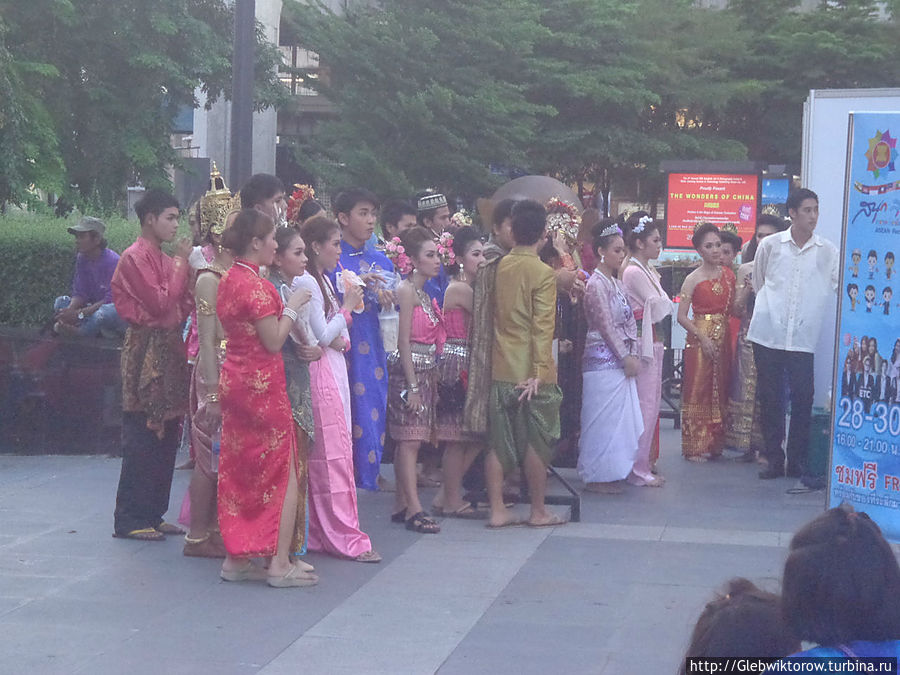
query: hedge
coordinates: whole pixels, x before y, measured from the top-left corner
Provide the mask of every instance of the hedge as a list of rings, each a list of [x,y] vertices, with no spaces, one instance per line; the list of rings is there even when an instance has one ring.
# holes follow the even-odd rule
[[[45,215],[16,213],[0,216],[0,250],[2,257],[0,268],[0,324],[19,326],[42,326],[52,318],[52,303],[57,296],[70,294],[75,260],[74,237],[66,231],[68,227],[78,222],[81,216],[75,215],[66,219]],[[120,253],[134,241],[140,231],[137,223],[116,216],[102,218],[107,226],[106,237],[110,248]],[[187,226],[185,221],[181,227],[186,234]]]

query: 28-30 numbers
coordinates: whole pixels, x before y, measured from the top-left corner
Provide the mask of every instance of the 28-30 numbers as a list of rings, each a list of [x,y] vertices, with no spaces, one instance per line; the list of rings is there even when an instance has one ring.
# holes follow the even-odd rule
[[[867,419],[873,423],[873,430],[879,434],[888,433],[892,436],[900,436],[900,406],[895,405],[889,406],[882,401],[873,406],[871,415],[866,415],[864,405],[860,399],[852,401],[843,397],[840,402],[841,413],[837,423],[838,427],[850,428],[854,430],[860,430]]]

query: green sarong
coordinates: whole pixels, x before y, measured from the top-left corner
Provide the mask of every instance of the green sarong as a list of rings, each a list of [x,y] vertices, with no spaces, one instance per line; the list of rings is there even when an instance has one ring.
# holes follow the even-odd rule
[[[489,404],[489,428],[490,448],[497,455],[505,474],[522,465],[528,448],[532,448],[547,466],[552,461],[560,434],[560,422],[559,409],[563,394],[557,384],[545,384],[540,386],[537,393],[529,400],[518,401],[521,394],[514,383],[494,381],[491,388]]]

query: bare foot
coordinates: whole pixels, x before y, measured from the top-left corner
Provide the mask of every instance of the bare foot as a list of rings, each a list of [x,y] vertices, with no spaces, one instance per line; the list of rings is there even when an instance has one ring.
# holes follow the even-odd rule
[[[492,512],[487,524],[485,526],[490,529],[497,529],[516,526],[524,524],[522,520],[516,517],[513,513],[505,509],[496,513]]]

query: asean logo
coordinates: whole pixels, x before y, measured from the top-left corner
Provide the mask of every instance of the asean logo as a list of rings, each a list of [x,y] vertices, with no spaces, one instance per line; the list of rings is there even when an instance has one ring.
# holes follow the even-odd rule
[[[897,139],[890,136],[890,130],[884,132],[876,131],[875,136],[868,140],[868,151],[864,154],[868,159],[867,171],[872,172],[875,178],[879,178],[881,172],[888,173],[895,170],[895,161],[897,157],[897,151],[896,149]]]

